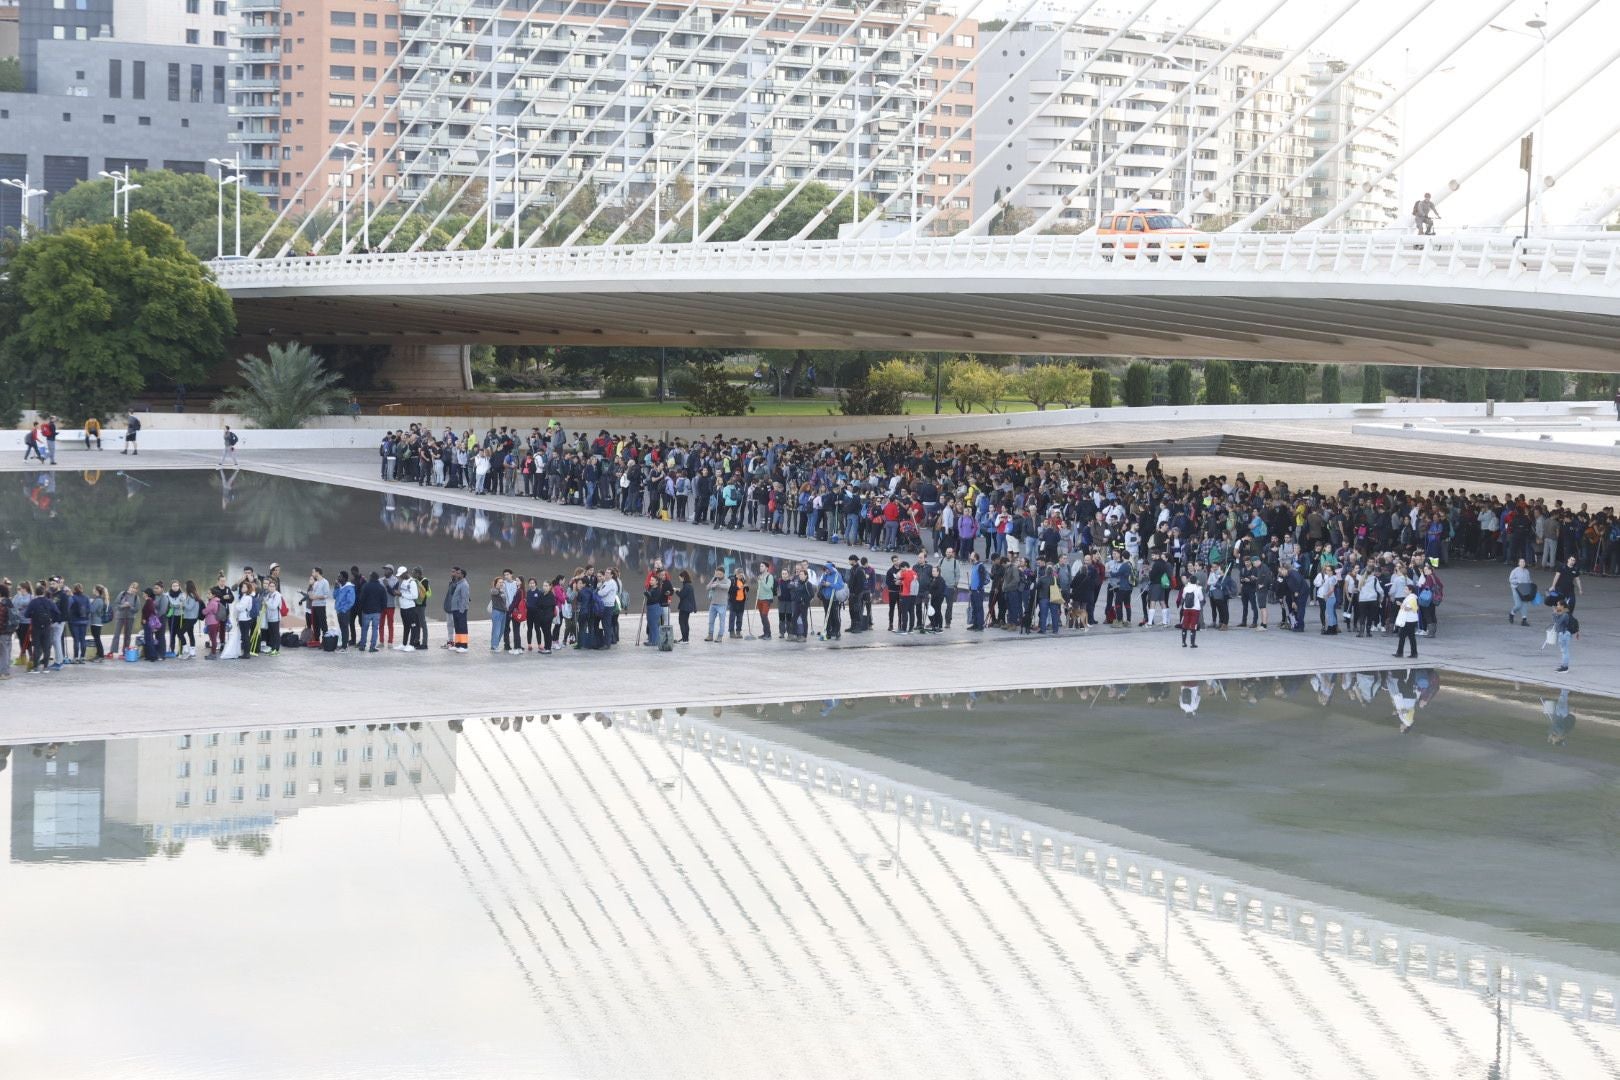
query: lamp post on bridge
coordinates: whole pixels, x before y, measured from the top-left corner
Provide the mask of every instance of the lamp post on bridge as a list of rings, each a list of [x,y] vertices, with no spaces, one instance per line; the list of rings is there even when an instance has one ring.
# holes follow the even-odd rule
[[[689,122],[692,138],[692,179],[693,225],[691,243],[697,244],[700,228],[700,206],[698,198],[698,162],[699,144],[697,136],[697,113],[696,108],[678,104],[665,107],[663,112]],[[658,236],[662,230],[661,211],[661,202],[663,162],[662,147],[669,131],[655,124],[654,137],[655,161],[654,196],[654,238]]]
[[[210,158],[207,163],[215,166],[218,174],[216,180],[218,187],[216,236],[216,257],[222,256],[224,248],[224,193],[226,185],[235,185],[235,212],[234,217],[235,235],[234,256],[241,258],[241,188],[243,180],[239,154],[230,159]],[[231,176],[226,176],[226,169],[231,170]]]
[[[496,163],[498,158],[511,155],[513,160],[510,182],[513,192],[513,211],[510,221],[512,236],[512,250],[517,251],[519,244],[519,201],[517,193],[517,179],[520,161],[519,141],[516,126],[480,125],[480,129],[490,135],[491,145],[489,158],[490,166],[486,207],[486,248],[493,243],[496,178]]]
[[[1540,10],[1523,24],[1528,30],[1520,30],[1494,23],[1488,24],[1491,30],[1539,40],[1540,78],[1538,117],[1533,133],[1521,139],[1521,167],[1526,173],[1526,201],[1524,231],[1524,239],[1529,239],[1531,210],[1533,204],[1537,223],[1544,227],[1546,222],[1544,203],[1545,190],[1552,185],[1553,177],[1547,176],[1540,192],[1535,192],[1533,180],[1534,159],[1537,152],[1546,160],[1546,132],[1548,113],[1549,49],[1550,40],[1546,32],[1547,23],[1544,10]]]
[[[361,143],[342,142],[335,144],[334,149],[346,150],[350,155],[342,170],[343,194],[343,233],[342,246],[346,251],[348,244],[347,231],[349,174],[359,171],[362,188],[362,246],[369,252],[369,191],[371,180],[369,169],[373,162],[365,145]]]
[[[0,179],[0,184],[19,190],[20,208],[20,227],[19,232],[21,240],[26,240],[29,232],[29,219],[28,204],[31,199],[44,196],[48,193],[45,189],[35,189],[31,187],[29,178],[26,173],[21,179],[9,178]]]

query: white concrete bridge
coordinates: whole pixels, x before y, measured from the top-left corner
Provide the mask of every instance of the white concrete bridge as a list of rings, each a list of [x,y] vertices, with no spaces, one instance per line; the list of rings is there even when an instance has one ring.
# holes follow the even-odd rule
[[[1209,235],[1207,253],[1193,259],[1159,246],[1126,252],[1108,235],[1037,235],[466,250],[221,261],[214,271],[235,300],[243,336],[326,342],[419,344],[524,343],[927,350],[1473,366],[1620,371],[1620,236],[1600,232],[1528,241],[1495,233],[1441,237],[1311,232],[1293,234],[1227,233]]]

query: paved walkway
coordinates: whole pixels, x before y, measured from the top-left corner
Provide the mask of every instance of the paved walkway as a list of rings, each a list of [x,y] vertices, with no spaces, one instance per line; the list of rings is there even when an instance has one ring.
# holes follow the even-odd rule
[[[246,662],[87,665],[45,675],[19,675],[6,683],[0,737],[7,741],[191,729],[204,720],[211,725],[262,726],[267,715],[295,722],[359,722],[492,714],[677,706],[702,707],[746,702],[1163,679],[1223,678],[1394,666],[1392,639],[1322,638],[1308,620],[1306,633],[1237,631],[1201,634],[1199,650],[1182,649],[1175,631],[1103,628],[1056,638],[966,633],[960,607],[955,629],[936,637],[914,638],[888,634],[880,607],[874,634],[847,637],[842,644],[701,640],[702,613],[694,618],[695,641],[669,654],[630,645],[599,653],[492,655],[485,648],[455,656],[435,647],[423,654],[290,653]],[[1595,693],[1620,694],[1620,671],[1614,664],[1620,583],[1588,576],[1574,670],[1557,676],[1553,651],[1541,651],[1545,613],[1530,630],[1506,624],[1506,569],[1468,564],[1448,570],[1441,636],[1421,641],[1423,664]],[[245,458],[242,467],[295,478],[409,495],[417,489],[379,480],[373,455],[362,453],[288,451]],[[440,500],[600,526],[625,526],[679,540],[713,543],[714,530],[522,499],[439,491]],[[747,546],[820,561],[846,548],[744,532]],[[141,454],[139,468],[193,468],[214,463],[206,454]],[[433,621],[429,641],[443,642],[443,623]],[[473,640],[487,642],[487,625],[474,625]],[[636,627],[627,620],[625,637],[633,641]]]

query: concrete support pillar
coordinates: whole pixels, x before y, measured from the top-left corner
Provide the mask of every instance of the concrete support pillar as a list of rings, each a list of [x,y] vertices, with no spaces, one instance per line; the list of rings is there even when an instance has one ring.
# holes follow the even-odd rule
[[[471,390],[470,346],[450,344],[396,344],[391,347],[391,355],[380,375],[401,393],[461,393]]]

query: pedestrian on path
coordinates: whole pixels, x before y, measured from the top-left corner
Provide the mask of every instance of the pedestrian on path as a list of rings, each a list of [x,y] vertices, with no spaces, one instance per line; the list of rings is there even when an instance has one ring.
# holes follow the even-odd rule
[[[1512,603],[1508,616],[1510,625],[1517,621],[1520,626],[1529,626],[1528,615],[1529,606],[1535,599],[1537,590],[1530,570],[1525,559],[1521,558],[1517,562],[1517,566],[1510,572],[1509,579],[1510,592]]]
[[[1571,665],[1572,640],[1579,634],[1580,624],[1567,603],[1561,598],[1556,605],[1554,618],[1550,633],[1559,648],[1561,662],[1555,671],[1562,672],[1568,671]]]
[[[237,434],[226,424],[223,433],[223,449],[221,458],[218,464],[223,467],[228,461],[233,467],[238,465],[236,450],[239,440]]]
[[[1409,592],[1401,601],[1395,620],[1398,636],[1397,649],[1393,656],[1398,658],[1403,657],[1408,643],[1411,648],[1411,657],[1415,659],[1418,655],[1416,640],[1416,633],[1420,617],[1418,597],[1415,593]]]

